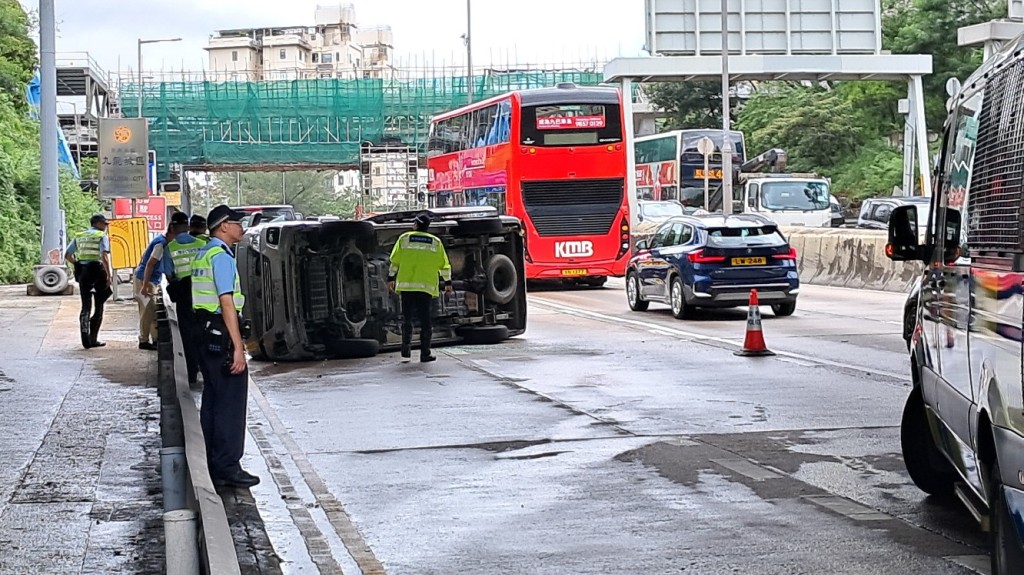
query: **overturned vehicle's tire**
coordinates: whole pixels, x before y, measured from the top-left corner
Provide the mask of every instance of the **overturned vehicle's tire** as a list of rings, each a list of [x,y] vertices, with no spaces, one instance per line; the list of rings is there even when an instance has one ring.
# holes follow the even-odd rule
[[[452,233],[462,236],[489,235],[504,233],[505,229],[504,224],[500,218],[479,218],[475,219],[468,219],[458,220],[458,224]]]
[[[507,340],[510,336],[508,328],[503,325],[494,325],[490,326],[477,326],[460,328],[457,332],[457,335],[462,338],[462,343],[469,345],[487,345],[496,344]]]
[[[380,352],[380,344],[377,340],[371,339],[342,339],[332,342],[328,347],[327,352],[330,357],[338,359],[356,359],[374,357]]]
[[[517,294],[519,281],[518,275],[515,265],[509,257],[502,254],[494,254],[487,262],[485,268],[487,280],[485,295],[489,301],[499,304],[506,304],[512,301]]]

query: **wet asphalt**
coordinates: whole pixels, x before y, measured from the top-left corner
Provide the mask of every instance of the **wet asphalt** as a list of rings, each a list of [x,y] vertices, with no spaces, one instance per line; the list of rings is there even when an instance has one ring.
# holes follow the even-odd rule
[[[900,327],[903,295],[805,286],[796,316],[776,319],[763,307],[765,338],[778,357],[736,358],[745,323],[744,311],[707,312],[681,322],[655,303],[647,313],[629,313],[620,281],[601,290],[532,292],[528,333],[498,346],[445,348],[435,364],[404,363],[393,353],[366,360],[273,365],[254,363],[246,466],[265,480],[251,492],[284,573],[493,574],[616,574],[620,573],[753,574],[956,574],[986,572],[985,537],[956,503],[926,497],[910,483],[899,453],[899,418],[910,384]]]

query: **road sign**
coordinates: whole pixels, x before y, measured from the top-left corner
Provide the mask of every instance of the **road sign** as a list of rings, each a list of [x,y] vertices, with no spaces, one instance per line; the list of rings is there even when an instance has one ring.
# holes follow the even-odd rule
[[[124,269],[137,267],[141,260],[150,240],[147,228],[147,219],[139,217],[110,220],[108,228],[108,234],[110,239],[112,263],[114,269]]]
[[[163,232],[165,228],[166,206],[164,197],[159,196],[156,196],[145,199],[135,200],[135,216],[144,218],[148,220],[149,228],[150,232]]]
[[[145,198],[148,194],[149,163],[148,159],[148,127],[146,119],[99,118],[99,195],[104,198]]]

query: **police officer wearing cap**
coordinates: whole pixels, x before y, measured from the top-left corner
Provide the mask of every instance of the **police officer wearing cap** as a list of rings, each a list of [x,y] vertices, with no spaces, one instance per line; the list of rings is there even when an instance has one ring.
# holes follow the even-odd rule
[[[420,362],[431,362],[436,360],[430,349],[432,334],[432,311],[433,299],[439,297],[439,282],[444,282],[446,292],[452,292],[451,269],[448,257],[440,239],[428,232],[431,221],[428,214],[420,214],[414,219],[413,230],[401,235],[395,245],[390,257],[389,287],[401,295],[403,322],[401,354],[403,358],[411,358],[411,343],[414,318],[420,323]]]
[[[242,220],[245,214],[221,204],[212,210],[207,218],[212,238],[196,255],[191,269],[191,293],[198,329],[201,333],[200,367],[204,380],[202,396],[201,418],[211,475],[216,485],[247,488],[259,484],[259,478],[242,470],[240,463],[244,450],[248,380],[248,375],[243,340],[243,323],[241,314],[246,300],[240,289],[239,278],[232,248],[243,236]]]
[[[100,213],[90,218],[91,227],[77,236],[66,249],[65,260],[73,265],[75,278],[78,283],[82,305],[80,320],[81,343],[86,349],[94,347],[104,347],[105,343],[98,341],[98,333],[102,323],[105,303],[113,293],[110,286],[111,277],[110,244],[106,231],[108,224],[106,217]]]
[[[209,241],[209,237],[205,235],[207,230],[206,219],[199,215],[193,215],[189,220],[189,232],[179,233],[167,244],[164,270],[169,279],[167,291],[171,299],[175,304],[178,325],[187,366],[188,382],[193,385],[198,382],[200,349],[199,340],[201,335],[197,332],[191,290],[192,263],[197,254]]]

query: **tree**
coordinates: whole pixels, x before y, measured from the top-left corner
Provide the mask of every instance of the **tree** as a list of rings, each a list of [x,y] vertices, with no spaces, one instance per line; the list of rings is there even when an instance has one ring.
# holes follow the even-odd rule
[[[293,206],[295,210],[306,215],[322,215],[331,214],[349,218],[354,215],[357,198],[356,193],[336,194],[333,184],[334,172],[298,171],[294,172],[261,172],[243,173],[236,177],[235,173],[221,173],[216,178],[214,197],[220,201],[236,206],[241,195],[241,205],[269,205],[285,203]]]
[[[27,83],[31,80],[37,63],[36,56],[36,47],[29,34],[31,22],[18,0],[0,0],[0,90],[12,95],[23,92]],[[25,109],[25,101],[20,98],[13,101],[20,111]]]
[[[720,82],[696,82],[662,83],[646,85],[644,89],[649,96],[651,103],[669,114],[667,129],[714,128],[722,125],[722,103]]]

